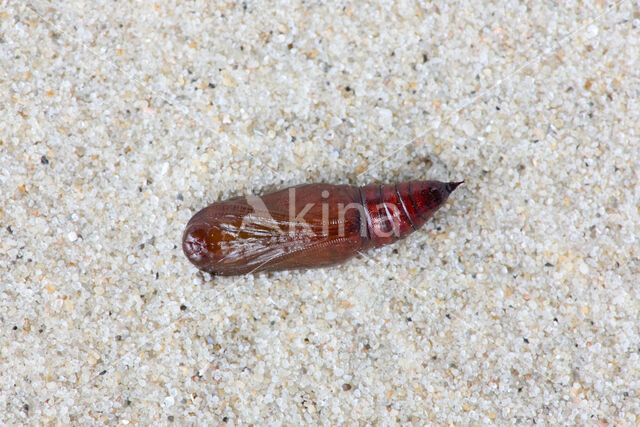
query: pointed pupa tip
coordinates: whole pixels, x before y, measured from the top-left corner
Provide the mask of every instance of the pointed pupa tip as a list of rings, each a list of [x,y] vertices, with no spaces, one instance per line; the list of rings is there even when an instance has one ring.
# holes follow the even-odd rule
[[[447,185],[447,189],[449,192],[450,193],[454,191],[457,187],[465,182],[463,179],[462,181],[458,182],[449,182]]]

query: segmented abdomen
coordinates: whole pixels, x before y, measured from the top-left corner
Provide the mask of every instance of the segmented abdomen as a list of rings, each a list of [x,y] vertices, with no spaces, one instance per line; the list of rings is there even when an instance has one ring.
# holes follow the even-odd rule
[[[411,181],[394,184],[378,185],[368,185],[361,187],[362,202],[365,209],[369,230],[370,246],[378,247],[405,237],[422,226],[430,218],[446,199],[449,194],[461,183],[446,183],[435,181]]]

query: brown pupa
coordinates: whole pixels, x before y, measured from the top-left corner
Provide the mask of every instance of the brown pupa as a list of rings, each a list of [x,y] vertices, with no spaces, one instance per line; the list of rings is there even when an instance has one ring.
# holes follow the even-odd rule
[[[463,182],[413,181],[384,185],[371,184],[362,187],[316,183],[296,186],[259,196],[238,197],[215,203],[201,210],[192,217],[186,226],[182,244],[185,255],[197,268],[215,275],[240,275],[254,272],[325,267],[341,263],[367,249],[384,245],[405,237],[422,226],[447,199],[451,192]]]

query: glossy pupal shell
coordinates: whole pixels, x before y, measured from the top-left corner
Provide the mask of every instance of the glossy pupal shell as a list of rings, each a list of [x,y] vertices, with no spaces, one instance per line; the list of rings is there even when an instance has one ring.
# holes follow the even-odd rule
[[[361,251],[386,244],[405,237],[423,225],[446,200],[450,193],[461,183],[445,183],[437,181],[414,181],[395,184],[356,187],[347,185],[309,184],[293,187],[260,196],[239,197],[212,204],[195,214],[188,223],[183,236],[183,250],[188,259],[198,268],[216,275],[239,275],[253,272],[324,267],[344,262]]]

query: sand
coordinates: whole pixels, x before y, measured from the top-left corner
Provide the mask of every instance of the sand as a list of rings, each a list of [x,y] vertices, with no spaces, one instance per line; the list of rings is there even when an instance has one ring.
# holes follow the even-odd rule
[[[640,420],[640,9],[637,2],[369,2],[56,2],[11,0],[0,3],[0,423],[5,424],[207,424],[248,425],[539,424],[636,425]],[[466,180],[430,222],[408,238],[333,268],[218,278],[199,272],[184,257],[179,243],[190,215],[213,201],[311,182],[364,184],[412,179]]]

